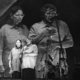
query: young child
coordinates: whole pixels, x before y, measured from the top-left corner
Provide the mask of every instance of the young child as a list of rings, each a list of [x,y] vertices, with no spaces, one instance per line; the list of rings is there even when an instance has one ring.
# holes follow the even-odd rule
[[[12,74],[12,78],[19,78],[20,76],[20,56],[22,52],[22,41],[21,40],[17,40],[16,43],[16,44],[12,49],[9,56],[9,64],[10,70],[10,74]]]
[[[22,80],[34,80],[35,78],[35,70],[36,60],[38,53],[38,49],[36,45],[31,43],[31,40],[27,39],[27,44],[23,47],[23,51],[22,64]]]

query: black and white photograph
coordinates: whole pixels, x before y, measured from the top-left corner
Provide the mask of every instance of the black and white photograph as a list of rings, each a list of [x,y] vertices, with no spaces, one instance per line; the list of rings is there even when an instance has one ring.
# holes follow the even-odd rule
[[[80,34],[79,36],[80,32],[79,28],[80,26],[80,7],[79,0],[0,0],[0,80],[79,80],[80,78]]]

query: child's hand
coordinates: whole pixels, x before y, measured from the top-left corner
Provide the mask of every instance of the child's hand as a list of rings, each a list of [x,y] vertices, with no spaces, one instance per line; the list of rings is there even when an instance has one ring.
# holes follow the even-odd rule
[[[24,50],[28,49],[27,48],[27,46],[24,46]]]

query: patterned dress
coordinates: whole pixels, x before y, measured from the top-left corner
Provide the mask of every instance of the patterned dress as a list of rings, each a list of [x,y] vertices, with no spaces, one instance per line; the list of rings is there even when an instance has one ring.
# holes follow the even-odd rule
[[[18,50],[15,46],[14,49],[13,47],[9,55],[9,62],[12,62],[10,64],[12,71],[12,72],[16,71],[20,72],[20,56],[22,52],[22,49],[19,48]]]
[[[52,64],[50,65],[57,66],[59,63],[59,53],[60,51],[58,47],[55,46],[59,46],[59,40],[58,31],[56,23],[56,21],[55,21],[50,25],[45,24],[44,21],[41,21],[41,22],[33,24],[32,28],[30,30],[29,36],[37,45],[38,43],[39,52],[38,59],[37,57],[36,72],[37,78],[44,78],[48,72],[49,71],[49,67],[47,67],[46,62],[46,60],[50,62]],[[63,56],[65,59],[65,61],[67,57],[66,54],[65,48],[68,48],[73,46],[73,40],[67,25],[66,23],[60,20],[59,19],[58,23],[60,35],[61,39],[62,45],[64,52]],[[48,27],[50,28],[52,29],[48,29]],[[66,65],[67,67],[67,64]]]

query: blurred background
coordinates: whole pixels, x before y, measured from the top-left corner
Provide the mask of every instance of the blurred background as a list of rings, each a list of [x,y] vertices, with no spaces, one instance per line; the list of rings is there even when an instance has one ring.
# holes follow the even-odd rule
[[[23,22],[26,26],[27,24],[27,26],[30,30],[31,25],[37,22],[41,21],[41,17],[40,10],[43,5],[47,3],[51,3],[56,6],[59,14],[60,19],[61,19],[67,23],[69,27],[71,33],[73,37],[74,42],[74,46],[71,48],[67,49],[68,62],[69,66],[69,76],[71,79],[75,77],[73,76],[78,76],[80,72],[80,29],[79,31],[80,23],[80,7],[79,0],[18,0],[20,1],[16,0],[0,0],[0,28],[4,23],[5,25],[5,21],[8,19],[5,18],[6,14],[5,13],[8,9],[8,8],[14,4],[20,4],[20,5],[22,8],[25,14],[25,16]]]

